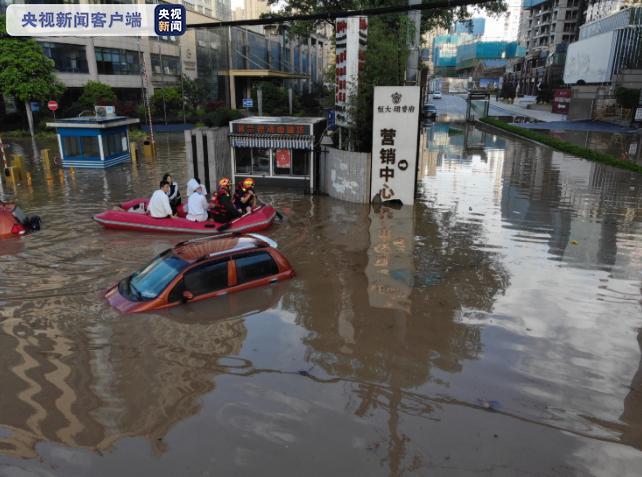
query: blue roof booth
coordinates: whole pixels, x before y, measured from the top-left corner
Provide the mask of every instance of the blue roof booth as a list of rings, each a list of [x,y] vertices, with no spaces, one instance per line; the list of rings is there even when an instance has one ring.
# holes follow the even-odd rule
[[[139,119],[132,119],[121,116],[104,117],[92,116],[61,119],[47,124],[48,127],[56,128],[60,153],[64,167],[104,169],[131,160],[128,133],[129,125],[139,123]]]

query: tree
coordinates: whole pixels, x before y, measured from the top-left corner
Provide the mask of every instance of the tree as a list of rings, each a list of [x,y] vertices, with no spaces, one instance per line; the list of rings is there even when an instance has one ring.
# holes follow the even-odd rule
[[[85,108],[93,109],[94,106],[99,105],[114,105],[117,99],[115,94],[109,85],[95,81],[88,81],[86,85],[84,86],[82,94],[79,99],[79,103]]]
[[[157,88],[150,100],[153,112],[156,114],[172,112],[176,112],[182,108],[183,99],[179,90],[177,87],[165,87],[163,88]]]
[[[195,110],[208,99],[210,87],[206,81],[202,79],[198,79],[194,80],[184,75],[183,76],[183,93],[186,104]]]
[[[373,92],[375,86],[395,86],[404,84],[409,49],[408,44],[415,31],[406,13],[369,16],[368,41],[364,69],[359,75],[358,95],[352,98],[349,108],[353,118],[353,124],[349,129],[350,142],[355,150],[370,152],[371,142]],[[409,4],[407,0],[321,0],[267,0],[269,5],[278,7],[279,11],[270,16],[284,16],[298,14],[335,13],[340,14],[348,10]],[[465,7],[422,12],[421,34],[436,27],[450,27],[454,21],[472,18],[472,12]],[[312,21],[296,21],[291,24],[288,36],[303,38],[322,27],[329,26],[334,30],[335,19],[320,19]],[[496,0],[481,5],[477,8],[490,13],[498,14],[506,10],[506,3],[502,0]]]
[[[408,5],[408,0],[278,0],[267,0],[268,5],[278,7],[279,11],[263,16],[286,16],[299,14],[338,13],[356,9],[400,5]],[[421,34],[436,27],[449,28],[455,20],[471,19],[473,11],[465,7],[450,8],[437,11],[425,11],[422,13]],[[334,30],[335,20],[331,19],[321,19],[312,21],[298,21],[293,23],[289,34],[300,37],[305,37],[314,32],[321,27],[329,26]],[[478,6],[478,9],[493,14],[498,14],[506,11],[506,3],[502,0],[497,0]],[[377,17],[371,16],[370,21]],[[430,3],[425,0],[423,3]]]
[[[358,95],[352,96],[349,108],[354,123],[349,127],[350,141],[356,151],[370,151],[372,139],[372,106],[375,86],[393,85],[400,85],[404,82],[406,63],[409,51],[406,41],[411,25],[407,16],[391,16],[387,17],[374,17],[369,20],[368,45],[364,67],[359,76]]]
[[[30,102],[35,100],[40,101],[47,101],[58,97],[64,92],[64,87],[56,78],[54,72],[54,62],[45,56],[41,47],[35,40],[21,37],[11,37],[7,35],[4,16],[0,15],[0,93],[15,97],[24,104],[29,124],[30,134],[34,138],[34,125]]]
[[[262,90],[263,114],[266,115],[281,116],[285,116],[289,115],[288,91],[283,87],[279,87],[270,82],[262,82],[253,88],[252,93],[252,97],[254,101],[254,110],[258,112],[258,99],[257,90],[260,86]],[[293,111],[299,111],[299,103],[298,98],[293,97]]]

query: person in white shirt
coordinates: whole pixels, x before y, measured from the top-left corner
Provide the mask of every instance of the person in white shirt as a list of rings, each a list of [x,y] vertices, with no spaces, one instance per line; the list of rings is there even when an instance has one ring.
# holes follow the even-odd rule
[[[155,218],[171,218],[173,215],[168,196],[170,186],[168,182],[164,180],[160,182],[160,188],[154,192],[149,201],[147,208],[150,215]]]
[[[205,222],[208,218],[208,202],[206,198],[202,193],[202,186],[199,185],[189,197],[188,200],[188,213],[186,217],[188,220],[198,222]]]

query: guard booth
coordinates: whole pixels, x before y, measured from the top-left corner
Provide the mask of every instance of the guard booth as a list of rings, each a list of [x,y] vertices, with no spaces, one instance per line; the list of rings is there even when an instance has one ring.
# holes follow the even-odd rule
[[[488,116],[490,101],[490,93],[483,91],[472,91],[468,93],[467,100],[466,121],[474,121]]]
[[[319,175],[319,152],[318,145],[326,128],[326,118],[314,117],[249,117],[229,122],[229,135],[231,151],[231,165],[232,175],[235,183],[250,176],[262,184],[300,188],[313,194],[316,189]]]
[[[56,129],[60,154],[64,167],[103,169],[131,160],[128,133],[130,125],[139,123],[139,119],[133,119],[113,114],[113,107],[96,107],[96,116],[87,116],[61,119],[46,125]]]

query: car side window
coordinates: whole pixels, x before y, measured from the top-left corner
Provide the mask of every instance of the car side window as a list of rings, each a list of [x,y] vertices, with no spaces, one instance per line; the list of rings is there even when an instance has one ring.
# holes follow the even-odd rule
[[[250,255],[246,255],[236,258],[236,268],[238,285],[280,273],[277,265],[270,254],[266,252],[258,252]]]
[[[168,303],[174,303],[182,300],[183,291],[185,290],[184,284],[184,280],[182,278],[174,287],[168,296]]]
[[[190,292],[195,296],[203,295],[229,287],[228,286],[228,260],[207,263],[197,267],[187,272],[184,277],[184,289]]]

